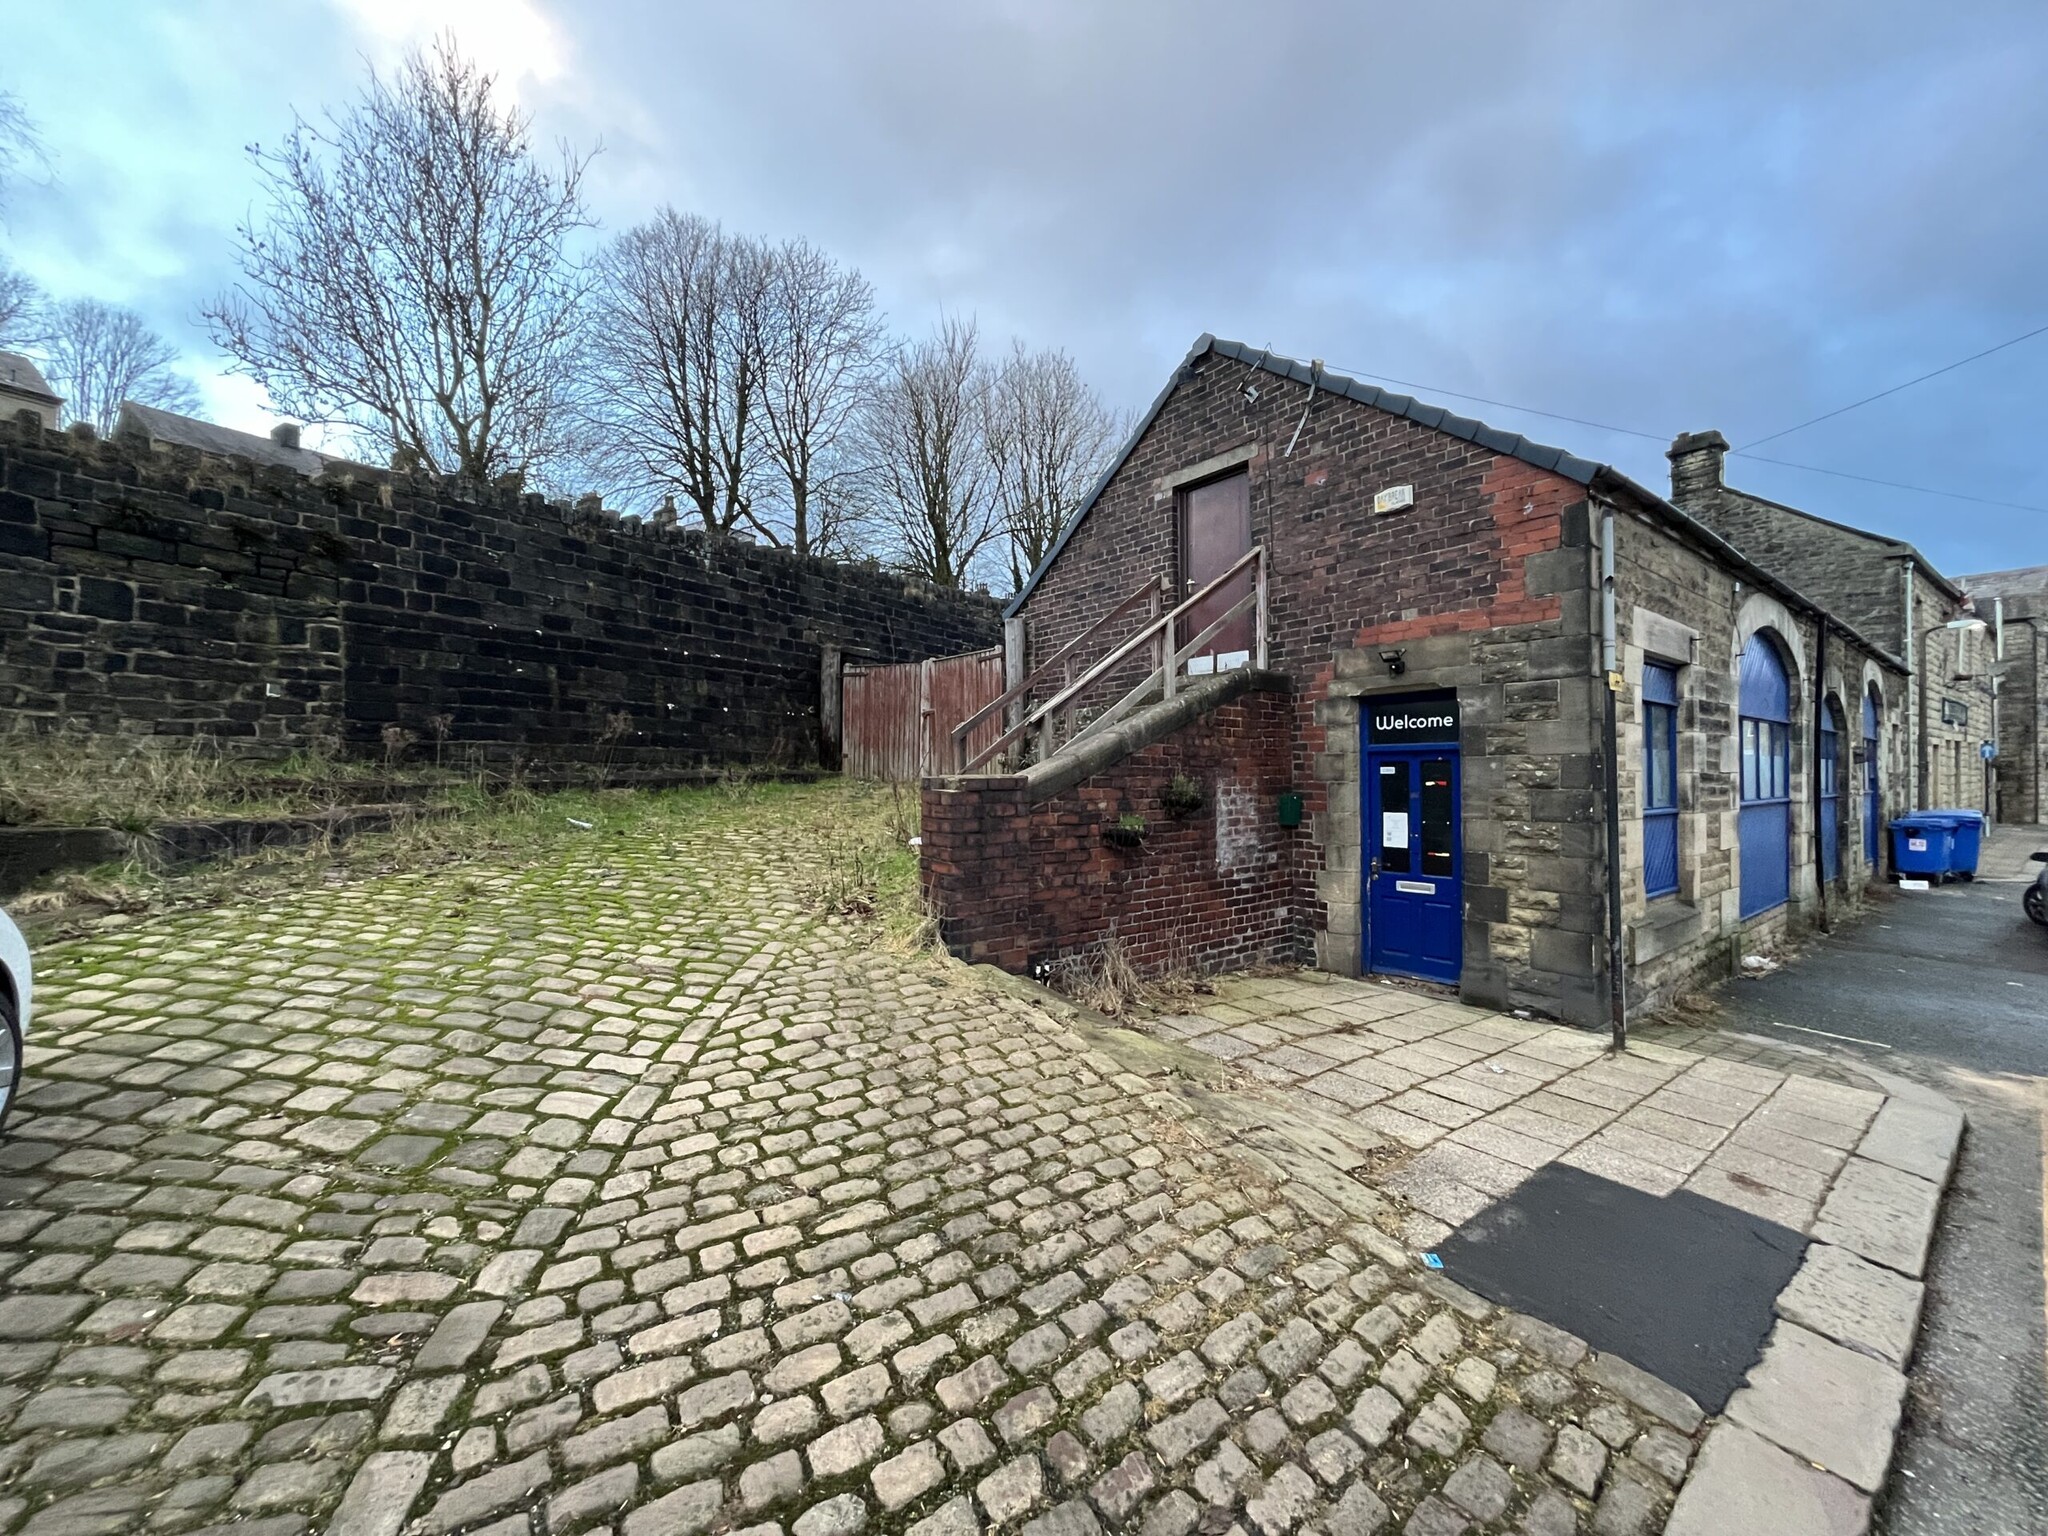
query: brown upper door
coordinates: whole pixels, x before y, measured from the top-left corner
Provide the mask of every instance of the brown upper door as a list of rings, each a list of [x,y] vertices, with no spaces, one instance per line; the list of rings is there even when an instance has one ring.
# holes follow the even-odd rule
[[[1242,472],[1189,489],[1181,495],[1183,602],[1225,572],[1252,547],[1248,474]],[[1188,674],[1208,673],[1250,664],[1256,618],[1248,608],[1201,645],[1185,662]],[[1197,606],[1182,620],[1175,639],[1183,648],[1255,586],[1255,573],[1248,564],[1235,578]]]

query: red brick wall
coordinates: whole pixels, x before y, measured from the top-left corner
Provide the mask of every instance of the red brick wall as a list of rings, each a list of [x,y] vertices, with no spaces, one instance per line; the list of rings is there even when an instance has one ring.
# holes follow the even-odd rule
[[[1568,1015],[1561,966],[1578,987],[1593,963],[1578,954],[1584,892],[1596,889],[1595,850],[1582,823],[1597,739],[1586,705],[1595,658],[1583,488],[1573,481],[1341,395],[1316,394],[1293,456],[1284,451],[1301,420],[1307,389],[1212,353],[1192,363],[1134,451],[1023,605],[1030,656],[1043,659],[1148,576],[1178,572],[1174,482],[1200,463],[1248,450],[1253,538],[1269,550],[1270,666],[1292,684],[1290,788],[1303,795],[1310,823],[1296,839],[1289,921],[1317,943],[1320,962],[1342,972],[1359,967],[1357,695],[1456,688],[1464,714],[1467,932],[1464,988],[1477,1002],[1517,1002]],[[1414,486],[1414,507],[1386,517],[1372,512],[1374,494],[1400,483]],[[1563,915],[1574,936],[1567,956],[1547,951],[1535,931]],[[1388,646],[1405,649],[1407,673],[1393,678],[1376,658]],[[1260,398],[1248,404],[1240,387],[1251,378]]]
[[[1555,597],[1530,597],[1522,570],[1526,556],[1559,546],[1558,508],[1585,495],[1577,484],[1416,423],[1327,392],[1317,396],[1293,458],[1282,457],[1306,401],[1306,389],[1212,353],[1199,360],[1024,605],[1030,654],[1042,658],[1091,623],[1148,575],[1177,572],[1177,526],[1172,494],[1162,482],[1204,460],[1252,444],[1261,450],[1249,465],[1253,539],[1268,546],[1270,558],[1271,665],[1302,684],[1363,632],[1393,644],[1417,635],[1553,621],[1560,613]],[[1372,513],[1374,493],[1404,482],[1415,487],[1415,508],[1389,517]],[[1247,406],[1238,386],[1255,378],[1261,398]]]
[[[923,866],[926,891],[941,916],[941,936],[957,956],[1021,972],[1090,947],[1113,931],[1122,939],[1132,962],[1147,973],[1182,967],[1203,971],[1306,958],[1310,946],[1295,856],[1308,833],[1278,826],[1278,797],[1292,786],[1292,700],[1284,693],[1255,690],[1074,788],[1035,805],[1026,802],[1017,778],[952,790],[929,780],[923,794]],[[1206,796],[1202,809],[1180,819],[1167,814],[1160,797],[1177,773],[1195,781]],[[1112,846],[1101,835],[1127,813],[1144,818],[1148,836],[1135,850]]]

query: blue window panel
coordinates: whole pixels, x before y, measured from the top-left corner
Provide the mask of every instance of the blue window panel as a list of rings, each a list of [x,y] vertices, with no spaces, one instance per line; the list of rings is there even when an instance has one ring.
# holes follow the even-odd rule
[[[1790,692],[1788,675],[1778,648],[1768,636],[1758,633],[1747,643],[1740,663],[1740,714],[1746,717],[1790,722]]]
[[[1644,732],[1643,829],[1645,894],[1652,898],[1672,894],[1679,889],[1678,842],[1678,798],[1676,772],[1677,669],[1650,662],[1644,666],[1642,691]]]
[[[1790,864],[1789,741],[1790,683],[1780,651],[1768,636],[1758,633],[1746,645],[1739,667],[1739,704],[1742,772],[1738,832],[1741,866],[1740,912],[1743,919],[1769,911],[1789,900]]]
[[[1826,703],[1822,713],[1818,765],[1820,800],[1820,846],[1823,878],[1832,881],[1840,877],[1840,733],[1837,722],[1839,706],[1831,697]]]
[[[1866,861],[1873,871],[1878,863],[1881,805],[1878,760],[1879,722],[1878,710],[1874,696],[1866,693],[1863,702],[1862,732],[1864,743],[1864,849]]]

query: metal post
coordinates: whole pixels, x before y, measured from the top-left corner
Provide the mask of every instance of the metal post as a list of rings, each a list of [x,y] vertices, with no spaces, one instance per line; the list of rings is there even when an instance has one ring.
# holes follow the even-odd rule
[[[1258,549],[1255,565],[1256,593],[1256,614],[1255,627],[1256,665],[1259,670],[1265,670],[1268,665],[1268,578],[1265,548]]]
[[[1608,944],[1607,965],[1610,999],[1612,1046],[1615,1051],[1626,1050],[1627,1040],[1619,787],[1617,696],[1621,681],[1618,666],[1615,584],[1615,531],[1613,507],[1602,504],[1600,533],[1601,647],[1603,707],[1603,741],[1607,867]]]

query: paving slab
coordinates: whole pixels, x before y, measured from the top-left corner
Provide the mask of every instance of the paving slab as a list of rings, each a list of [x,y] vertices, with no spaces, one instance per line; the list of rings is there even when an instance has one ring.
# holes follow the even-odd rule
[[[1849,1250],[1830,1243],[1816,1242],[1809,1247],[1803,1266],[1777,1299],[1778,1314],[1816,1333],[1903,1370],[1912,1356],[1925,1294],[1925,1284],[1866,1261]]]
[[[1713,1427],[1664,1528],[1663,1536],[1763,1536],[1865,1536],[1870,1525],[1871,1500],[1839,1478],[1814,1468],[1739,1425],[1724,1422]]]
[[[1872,1494],[1882,1487],[1898,1428],[1906,1386],[1905,1375],[1887,1364],[1833,1342],[1795,1324],[1781,1320],[1743,1388],[1728,1403],[1726,1417]]]

